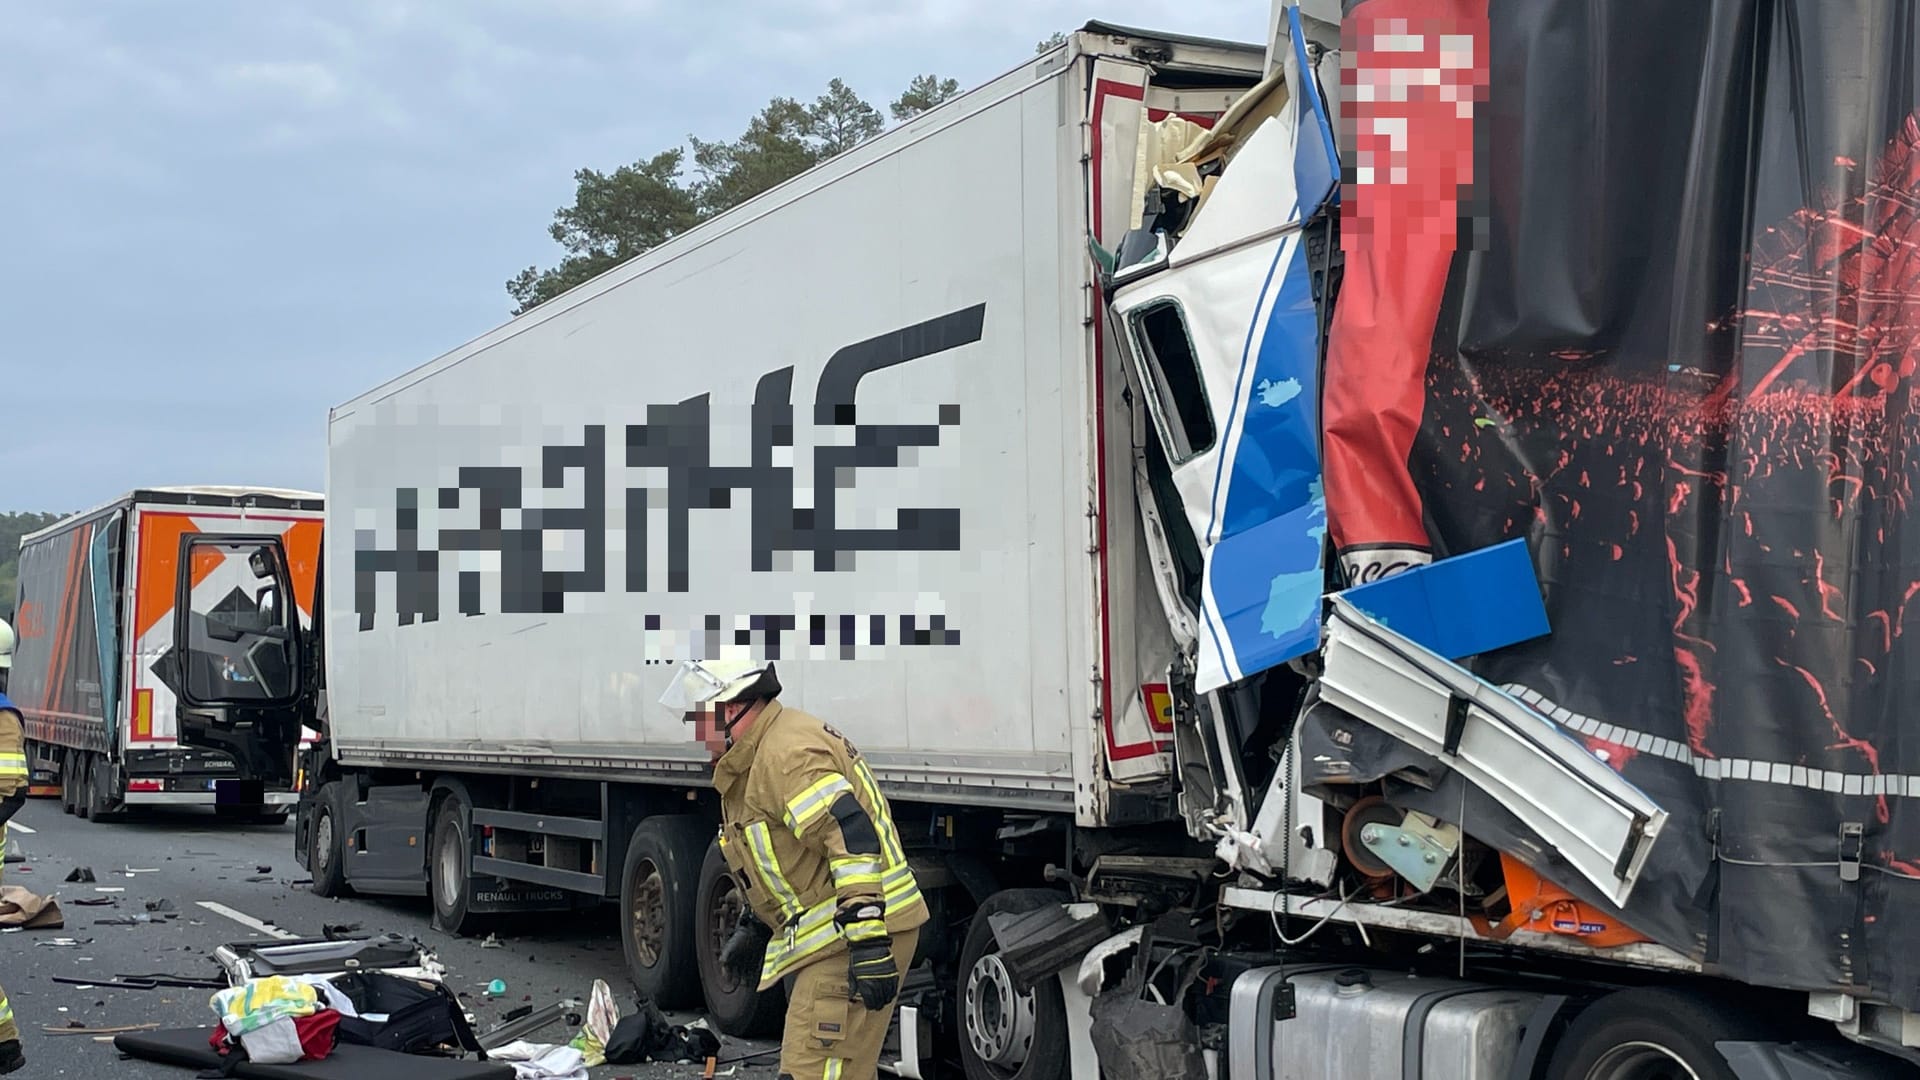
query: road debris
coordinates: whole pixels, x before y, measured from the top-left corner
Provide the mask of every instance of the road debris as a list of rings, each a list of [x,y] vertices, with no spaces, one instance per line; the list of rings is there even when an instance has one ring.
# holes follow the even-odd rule
[[[63,928],[64,916],[56,899],[38,895],[18,886],[0,886],[0,926],[15,927],[33,930]]]
[[[583,1003],[576,999],[563,999],[553,1004],[516,1017],[517,1009],[509,1013],[503,1021],[479,1036],[480,1045],[490,1050],[521,1039],[563,1020],[577,1027],[582,1022],[578,1011]]]
[[[605,1049],[620,1018],[619,1010],[614,1002],[611,990],[604,980],[597,979],[593,981],[585,1023],[569,1045],[582,1051],[588,1067],[596,1067],[606,1062]]]
[[[159,987],[193,989],[207,989],[214,990],[223,989],[230,984],[221,980],[163,973],[150,974],[116,974],[115,979],[139,982],[149,982]]]
[[[92,883],[96,881],[94,873],[90,867],[76,867],[64,880],[68,883]]]
[[[144,1023],[144,1024],[109,1027],[70,1026],[66,1027],[43,1026],[42,1031],[47,1034],[64,1036],[79,1035],[111,1035],[135,1032],[158,1030],[161,1025],[157,1023]],[[79,1025],[80,1021],[71,1021],[69,1025]]]
[[[516,1041],[489,1052],[490,1059],[512,1063],[518,1080],[586,1080],[588,1074],[585,1056],[582,1051],[574,1047]]]

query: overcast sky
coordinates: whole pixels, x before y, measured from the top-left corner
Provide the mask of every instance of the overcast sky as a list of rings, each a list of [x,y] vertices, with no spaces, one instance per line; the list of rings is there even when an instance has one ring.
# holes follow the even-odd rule
[[[729,139],[773,95],[812,99],[837,75],[881,109],[916,72],[938,72],[972,88],[1031,56],[1035,41],[1093,19],[1255,42],[1265,34],[1267,5],[1239,0],[714,0],[693,4],[651,0],[16,0],[0,10],[0,311],[0,510],[78,510],[140,485],[208,482],[320,487],[326,410],[505,321],[511,307],[502,282],[527,264],[549,265],[560,252],[543,231],[555,207],[571,201],[574,168],[611,168],[696,135]]]

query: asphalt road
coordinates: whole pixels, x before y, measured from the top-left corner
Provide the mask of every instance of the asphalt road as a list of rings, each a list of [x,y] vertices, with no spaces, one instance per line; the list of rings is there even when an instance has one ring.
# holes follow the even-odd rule
[[[503,927],[500,949],[434,931],[426,900],[324,899],[310,894],[292,851],[292,826],[236,825],[197,811],[154,813],[123,822],[96,824],[62,814],[57,801],[36,799],[16,817],[9,850],[26,854],[27,862],[6,866],[4,882],[61,900],[66,928],[0,934],[0,980],[15,1010],[30,1064],[15,1077],[187,1078],[193,1071],[121,1058],[107,1036],[50,1034],[45,1030],[158,1023],[166,1027],[211,1027],[216,1021],[207,990],[119,990],[55,984],[53,977],[93,978],[162,972],[219,979],[211,954],[221,944],[272,939],[247,919],[298,936],[320,937],[323,925],[357,924],[368,935],[390,932],[417,939],[433,949],[483,1031],[522,1003],[540,1007],[566,997],[588,999],[594,978],[605,980],[623,1012],[634,1001],[611,908],[594,917],[532,917]],[[701,1075],[694,1065],[601,1066],[591,1072],[595,1080],[616,1077],[683,1078]],[[171,901],[178,917],[131,926],[97,925],[100,920],[145,913],[147,901]],[[737,1065],[736,1077],[773,1077],[776,1055]],[[726,1041],[721,1059],[772,1048],[774,1044]],[[560,1024],[529,1037],[534,1041],[567,1042],[576,1031]],[[70,870],[91,867],[96,883],[65,884]],[[489,999],[484,988],[494,978],[506,982],[507,994]],[[78,906],[77,900],[111,899],[112,906]]]

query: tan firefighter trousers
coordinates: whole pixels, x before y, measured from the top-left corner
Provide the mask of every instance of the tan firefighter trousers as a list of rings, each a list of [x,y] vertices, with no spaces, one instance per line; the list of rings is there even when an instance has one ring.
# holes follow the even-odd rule
[[[856,999],[850,998],[847,954],[843,951],[802,967],[794,976],[787,1008],[780,1061],[781,1080],[877,1080],[879,1059],[897,1000],[879,1011],[870,1011]],[[891,935],[894,961],[902,982],[913,958],[921,930],[916,928]]]

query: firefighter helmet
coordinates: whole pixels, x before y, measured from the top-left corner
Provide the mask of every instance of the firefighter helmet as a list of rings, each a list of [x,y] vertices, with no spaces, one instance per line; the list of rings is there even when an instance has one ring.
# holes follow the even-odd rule
[[[659,700],[661,705],[684,716],[710,706],[746,698],[753,699],[776,696],[781,690],[772,662],[741,659],[719,659],[699,661],[689,660],[681,664],[666,691]]]

